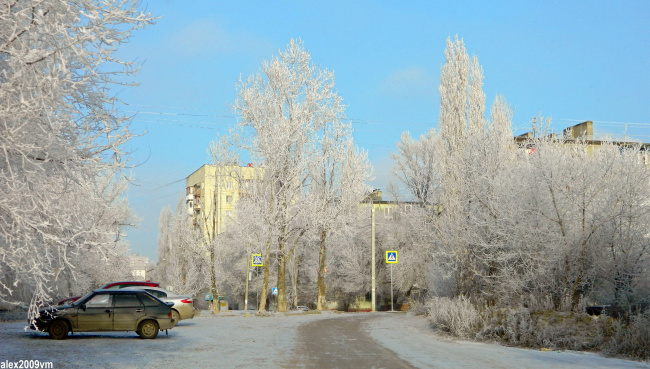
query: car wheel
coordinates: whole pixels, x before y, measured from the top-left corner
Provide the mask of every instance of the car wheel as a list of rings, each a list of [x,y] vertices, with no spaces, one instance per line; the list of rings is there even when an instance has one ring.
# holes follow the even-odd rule
[[[49,336],[54,339],[59,340],[65,339],[67,337],[69,330],[68,324],[62,320],[54,320],[49,324],[48,331]]]
[[[181,319],[180,320],[180,315],[178,311],[174,310],[172,310],[172,315],[176,323],[174,324],[178,324],[179,323]]]
[[[146,320],[141,322],[138,328],[137,332],[140,337],[146,339],[153,339],[157,337],[159,329],[157,322],[152,320]]]

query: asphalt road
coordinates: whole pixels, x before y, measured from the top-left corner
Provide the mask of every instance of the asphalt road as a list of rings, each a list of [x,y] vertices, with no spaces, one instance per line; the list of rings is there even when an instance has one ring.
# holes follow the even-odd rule
[[[400,358],[396,353],[373,340],[363,328],[363,324],[368,324],[367,320],[377,318],[377,316],[367,315],[357,315],[344,319],[334,318],[319,320],[301,325],[298,329],[297,343],[295,351],[295,357],[290,361],[289,366],[297,368],[416,368]]]

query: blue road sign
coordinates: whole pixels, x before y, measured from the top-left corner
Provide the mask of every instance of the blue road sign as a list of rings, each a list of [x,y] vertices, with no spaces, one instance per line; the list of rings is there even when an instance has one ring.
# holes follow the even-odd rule
[[[278,291],[277,287],[273,287],[272,292],[273,295],[278,295]]]
[[[263,266],[262,254],[252,254],[251,265],[254,267],[259,267]]]
[[[397,263],[398,263],[398,252],[396,251],[386,251],[386,263],[392,263],[390,264]]]

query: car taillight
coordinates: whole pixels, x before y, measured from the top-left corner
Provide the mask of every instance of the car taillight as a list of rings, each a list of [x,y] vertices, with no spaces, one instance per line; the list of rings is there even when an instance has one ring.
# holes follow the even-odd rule
[[[180,303],[187,303],[191,304],[192,303],[192,299],[184,299],[180,301],[182,302]]]
[[[172,317],[172,313],[170,310],[169,315],[170,320]]]

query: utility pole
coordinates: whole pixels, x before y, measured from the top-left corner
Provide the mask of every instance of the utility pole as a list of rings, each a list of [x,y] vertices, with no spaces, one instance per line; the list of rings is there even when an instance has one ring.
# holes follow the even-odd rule
[[[247,269],[246,272],[246,282],[245,287],[244,310],[247,311],[248,309],[248,293],[249,289],[250,271],[250,261],[248,260],[246,260]]]
[[[372,275],[371,280],[371,311],[374,312],[376,311],[376,291],[375,268],[375,211],[374,206],[371,210],[371,254],[372,252],[371,261],[372,265],[371,266],[371,271]]]

